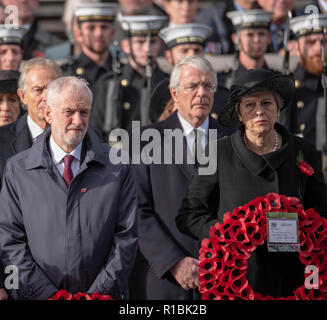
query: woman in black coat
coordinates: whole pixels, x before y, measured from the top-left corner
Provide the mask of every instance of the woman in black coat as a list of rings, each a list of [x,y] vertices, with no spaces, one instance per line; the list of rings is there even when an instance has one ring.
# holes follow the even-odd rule
[[[314,146],[305,140],[291,134],[282,126],[276,122],[280,110],[291,101],[294,90],[294,83],[292,79],[283,75],[264,70],[249,70],[237,80],[231,89],[231,94],[229,100],[222,110],[219,120],[222,124],[232,126],[240,126],[240,129],[231,136],[216,142],[217,151],[216,155],[217,169],[213,175],[204,175],[196,174],[193,178],[176,220],[177,225],[180,231],[200,241],[205,238],[209,238],[209,228],[217,222],[222,223],[225,212],[232,211],[235,207],[242,206],[259,196],[263,196],[270,192],[299,198],[305,209],[313,208],[322,216],[327,216],[327,189],[321,169],[321,160]],[[304,283],[304,267],[299,260],[298,253],[280,252],[268,252],[266,245],[257,248],[249,260],[248,279],[254,290],[266,295],[279,296],[285,296],[292,295],[292,291]],[[310,176],[306,175],[300,171],[297,165],[297,157],[302,152],[305,161],[314,169],[314,174]]]

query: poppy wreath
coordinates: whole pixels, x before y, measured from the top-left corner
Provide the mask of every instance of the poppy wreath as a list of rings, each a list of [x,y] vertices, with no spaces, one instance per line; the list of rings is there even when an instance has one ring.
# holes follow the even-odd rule
[[[60,290],[50,298],[47,300],[113,300],[113,298],[111,296],[107,295],[101,295],[95,291],[91,296],[85,293],[79,292],[74,295],[67,291],[62,289],[63,290]]]
[[[323,218],[312,208],[305,211],[298,198],[270,193],[265,196],[258,197],[243,206],[234,208],[232,212],[225,213],[222,224],[217,223],[210,228],[210,237],[202,241],[199,253],[199,289],[203,300],[317,300],[327,300],[327,220]],[[267,212],[292,212],[298,214],[300,248],[299,253],[299,259],[305,266],[314,265],[318,268],[318,289],[307,289],[304,285],[294,289],[292,296],[274,298],[270,296],[265,296],[253,290],[247,279],[246,274],[248,266],[248,260],[257,247],[264,244],[267,239]],[[311,274],[306,274],[305,279]]]

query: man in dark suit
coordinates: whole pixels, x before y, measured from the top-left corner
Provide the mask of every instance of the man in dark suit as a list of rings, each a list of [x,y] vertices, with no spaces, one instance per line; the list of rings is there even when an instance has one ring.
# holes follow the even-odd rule
[[[111,161],[110,148],[102,142],[94,132],[87,129],[92,100],[92,94],[84,79],[73,77],[61,77],[49,83],[44,111],[45,118],[50,125],[30,149],[20,153],[8,160],[3,179],[3,187],[0,194],[0,241],[1,259],[4,265],[15,265],[19,271],[19,286],[9,291],[14,299],[40,300],[49,298],[62,288],[74,294],[80,292],[107,294],[118,300],[127,296],[127,283],[129,274],[134,261],[137,247],[136,220],[137,206],[134,175],[131,165],[115,164]]]
[[[32,146],[33,141],[40,135],[47,126],[47,122],[45,121],[43,112],[45,103],[45,96],[48,83],[62,75],[60,67],[51,60],[39,58],[35,58],[27,62],[23,68],[18,81],[18,88],[17,92],[21,100],[28,112],[15,122],[2,127],[0,127],[0,187],[1,185],[1,178],[7,159],[15,154],[24,150]]]
[[[139,236],[139,254],[130,281],[130,294],[132,299],[197,299],[198,271],[198,251],[197,243],[177,230],[175,219],[188,185],[197,168],[197,157],[204,149],[212,131],[218,139],[227,134],[217,121],[209,116],[212,108],[217,81],[215,73],[209,62],[202,57],[192,56],[181,60],[174,68],[171,77],[170,85],[172,98],[177,106],[177,111],[163,121],[143,128],[143,132],[150,129],[158,133],[161,138],[161,151],[162,160],[160,164],[145,164],[145,162],[135,166],[139,206],[138,218]],[[172,146],[165,138],[172,130],[178,135]],[[171,157],[173,162],[165,162],[166,156]]]

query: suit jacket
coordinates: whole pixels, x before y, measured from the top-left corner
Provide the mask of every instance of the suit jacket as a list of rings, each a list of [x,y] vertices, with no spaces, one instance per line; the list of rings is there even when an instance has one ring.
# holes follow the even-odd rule
[[[290,134],[282,125],[276,124],[275,129],[282,135],[283,145],[277,151],[260,156],[248,149],[244,144],[243,135],[244,130],[239,130],[231,136],[216,142],[218,151],[216,157],[218,168],[213,175],[194,175],[176,219],[178,230],[200,241],[209,237],[209,228],[217,222],[223,223],[223,214],[245,204],[258,196],[263,196],[271,192],[299,198],[305,209],[314,208],[323,216],[327,216],[327,188],[321,170],[321,163],[314,146],[302,139]],[[303,284],[304,274],[304,266],[300,263],[297,253],[268,253],[266,246],[261,246],[255,252],[249,261],[248,276],[249,281],[255,290],[265,295],[280,296],[287,296],[292,294],[291,290]],[[315,173],[310,177],[303,174],[296,165],[296,159],[301,149],[305,159],[314,169]]]
[[[185,160],[180,164],[147,164],[134,165],[137,185],[139,206],[138,207],[139,249],[140,250],[130,282],[130,295],[132,299],[193,299],[197,297],[193,290],[185,291],[175,280],[170,273],[169,269],[186,256],[198,257],[198,245],[196,241],[178,231],[175,222],[175,218],[189,183],[196,169],[195,164],[187,164]],[[143,128],[144,130],[150,128],[158,130],[162,139],[161,148],[163,158],[165,153],[171,153],[173,162],[176,155],[170,151],[164,143],[163,138],[165,129],[182,129],[176,112],[163,121]],[[210,117],[209,124],[209,129],[217,129],[218,139],[226,134],[224,130],[215,119]],[[187,151],[187,145],[184,137],[183,142],[184,156]]]
[[[7,160],[8,159],[15,154],[25,150],[32,146],[32,140],[30,132],[27,123],[27,112],[15,122],[2,127],[0,127],[0,188],[1,186],[1,179]]]
[[[127,296],[127,279],[134,261],[137,247],[136,222],[135,224],[137,206],[134,176],[131,165],[113,164],[109,156],[110,148],[101,142],[93,131],[88,131],[83,143],[83,149],[80,168],[68,188],[52,160],[48,146],[50,131],[48,128],[29,149],[16,155],[9,160],[3,178],[3,186],[0,196],[0,242],[1,258],[4,265],[16,265],[19,270],[19,289],[11,292],[12,296],[19,299],[47,299],[60,289],[65,289],[73,293],[80,292],[109,294],[117,298]]]

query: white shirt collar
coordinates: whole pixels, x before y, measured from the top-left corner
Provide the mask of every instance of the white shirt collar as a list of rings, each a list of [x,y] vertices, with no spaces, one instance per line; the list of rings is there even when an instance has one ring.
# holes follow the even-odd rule
[[[318,0],[319,5],[324,13],[326,13],[327,11],[327,2],[323,0]]]
[[[195,128],[187,121],[181,116],[179,112],[177,112],[177,115],[182,126],[183,131],[185,136],[188,136]],[[201,130],[205,135],[206,137],[208,133],[209,122],[209,118],[207,115],[207,117],[205,120],[197,129]]]
[[[50,147],[51,155],[53,160],[56,165],[61,162],[66,155],[70,155],[74,156],[74,158],[80,161],[81,156],[82,142],[70,153],[69,154],[67,153],[56,143],[51,134],[50,141]]]
[[[34,142],[36,138],[43,133],[44,130],[36,123],[31,119],[29,115],[27,117],[27,121],[28,127],[30,131],[32,138],[32,139]]]

